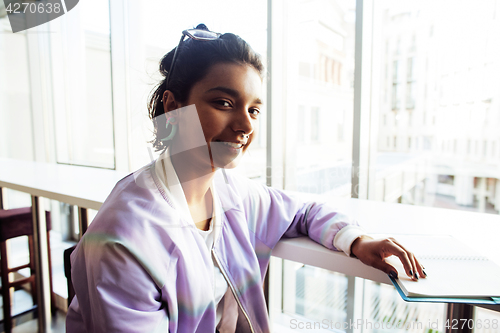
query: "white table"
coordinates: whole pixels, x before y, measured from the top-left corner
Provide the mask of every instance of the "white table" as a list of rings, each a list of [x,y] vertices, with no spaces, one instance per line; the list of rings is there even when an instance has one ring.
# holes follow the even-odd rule
[[[380,234],[409,234],[432,235],[450,235],[466,244],[471,248],[484,255],[500,266],[500,215],[418,206],[388,203],[365,200],[321,197],[307,195],[308,199],[316,198],[345,213],[359,222],[362,227],[369,233]],[[292,256],[304,263],[311,262],[316,266],[336,271],[348,275],[356,275],[378,282],[391,284],[388,278],[378,274],[378,271],[340,253],[333,253],[316,243],[307,239],[290,239],[281,241],[273,251],[273,255],[279,257]],[[314,253],[317,258],[309,258]]]
[[[450,235],[464,243],[474,250],[482,254],[500,266],[500,243],[498,239],[500,232],[500,215],[485,214],[463,211],[397,204],[354,199],[327,198],[307,195],[311,199],[321,199],[357,220],[368,233],[385,234],[391,234]],[[354,259],[348,257],[342,253],[330,251],[307,238],[281,240],[271,254],[278,257],[322,268],[352,276],[356,276],[378,282],[392,285],[387,275]],[[472,319],[473,306],[465,304],[448,304],[447,319],[459,318]],[[500,306],[494,305],[484,307],[500,312]],[[471,332],[465,328],[464,330],[454,330],[449,332]]]
[[[3,208],[3,193],[2,188],[7,188],[31,194],[32,201],[35,254],[36,280],[37,284],[39,332],[47,332],[50,321],[50,293],[48,263],[48,252],[46,239],[46,224],[44,211],[40,196],[78,206],[79,210],[80,233],[84,232],[88,225],[87,208],[98,210],[118,180],[127,175],[118,171],[86,167],[43,163],[17,160],[0,158],[0,208]]]

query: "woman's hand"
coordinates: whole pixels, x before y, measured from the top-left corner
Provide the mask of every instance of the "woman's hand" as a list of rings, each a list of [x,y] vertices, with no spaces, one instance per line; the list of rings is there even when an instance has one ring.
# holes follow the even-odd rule
[[[384,260],[384,259],[393,255],[397,256],[401,261],[404,267],[406,274],[414,280],[418,280],[419,276],[425,279],[426,275],[423,267],[412,253],[404,248],[398,241],[393,238],[382,239],[376,240],[368,236],[361,236],[354,241],[351,246],[351,253],[363,262],[363,263],[383,271],[392,277],[397,279],[397,270],[391,265]]]

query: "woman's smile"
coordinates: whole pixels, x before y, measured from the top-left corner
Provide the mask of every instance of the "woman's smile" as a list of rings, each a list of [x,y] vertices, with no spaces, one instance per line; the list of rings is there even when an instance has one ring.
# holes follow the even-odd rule
[[[242,152],[244,145],[240,143],[230,142],[219,141],[215,141],[210,144],[210,149],[213,156],[217,156],[217,159],[223,159],[222,156],[227,155],[231,161],[235,160],[238,156]]]

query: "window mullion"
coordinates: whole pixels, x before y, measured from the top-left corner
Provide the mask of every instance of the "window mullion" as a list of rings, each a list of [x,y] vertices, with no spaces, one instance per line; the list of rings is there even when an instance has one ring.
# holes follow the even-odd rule
[[[352,162],[351,189],[351,197],[356,198],[367,199],[368,195],[368,174],[370,162],[370,136],[371,86],[371,69],[372,17],[373,1],[356,0],[355,57],[354,99],[353,134]]]

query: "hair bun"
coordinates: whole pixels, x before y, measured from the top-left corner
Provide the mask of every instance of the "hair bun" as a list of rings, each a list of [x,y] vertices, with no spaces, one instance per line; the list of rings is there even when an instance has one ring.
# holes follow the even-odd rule
[[[195,29],[209,31],[209,30],[205,24],[201,23],[197,25]]]

